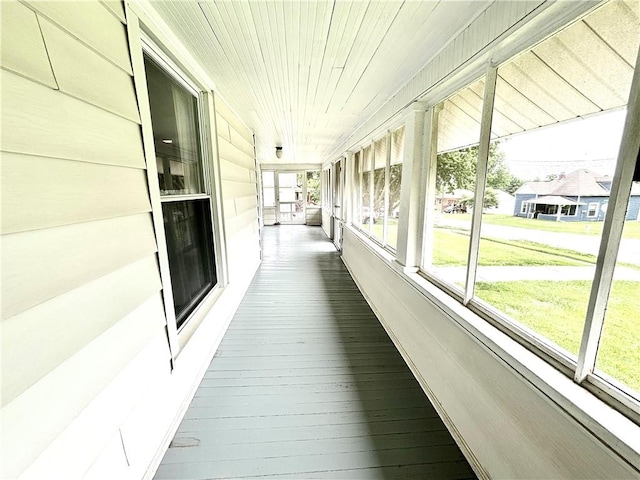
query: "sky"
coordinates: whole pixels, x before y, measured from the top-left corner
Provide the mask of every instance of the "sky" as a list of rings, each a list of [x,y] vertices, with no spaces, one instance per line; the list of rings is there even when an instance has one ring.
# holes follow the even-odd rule
[[[501,141],[500,149],[505,153],[505,159],[513,175],[524,180],[544,179],[549,174],[567,173],[580,168],[585,168],[603,175],[613,176],[625,118],[626,110],[622,109],[575,120],[516,135]]]

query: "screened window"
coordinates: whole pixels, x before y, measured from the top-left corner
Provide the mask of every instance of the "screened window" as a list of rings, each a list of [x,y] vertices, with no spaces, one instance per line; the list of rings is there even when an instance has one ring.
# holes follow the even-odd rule
[[[198,97],[178,82],[152,59],[145,55],[145,66],[162,206],[176,321],[178,328],[183,324],[205,296],[213,289],[217,282],[212,221],[211,198],[204,175],[205,171],[199,132]]]
[[[354,175],[354,179],[352,196],[353,202],[353,213],[352,217],[354,226],[362,226],[362,176],[363,172],[362,157],[362,151],[357,151],[354,155],[354,165],[353,169]]]
[[[630,152],[619,161],[638,163],[637,153],[627,147],[638,139],[633,127],[622,137],[640,40],[640,13],[637,2],[622,0],[607,3],[528,50],[523,52],[433,107],[429,163],[423,166],[428,173],[420,274],[540,356],[553,363],[602,397],[617,400],[610,403],[634,420],[640,412],[640,182],[631,182],[630,169],[616,164],[622,144]],[[353,224],[376,240],[392,246],[394,153],[400,143],[391,135],[384,190],[380,188],[382,172],[376,153],[383,145],[378,141],[354,154]],[[381,228],[373,219],[379,203],[383,191],[385,225]],[[623,186],[614,198],[616,181]]]
[[[481,79],[452,96],[436,107],[437,115],[437,132],[435,150],[437,155],[435,172],[431,172],[428,181],[428,218],[423,253],[423,269],[451,286],[454,290],[462,290],[465,283],[471,226],[471,211],[473,207],[476,178],[476,169],[485,79]]]
[[[312,171],[306,171],[306,177],[307,187],[306,192],[307,200],[306,198],[307,207],[316,208],[320,208],[321,204],[321,199],[320,170],[314,170]]]
[[[385,247],[395,249],[397,245],[398,222],[400,215],[400,198],[402,175],[402,167],[404,144],[404,126],[375,141],[370,145],[355,153],[354,158],[354,218],[353,223]]]
[[[486,175],[481,207],[475,205],[476,166],[480,160],[471,142],[478,137],[482,92],[480,80],[442,103],[437,121],[437,171],[427,191],[436,197],[430,208],[433,226],[425,236],[425,272],[464,293],[463,301],[537,350],[574,370],[580,381],[605,381],[613,395],[622,395],[624,405],[638,404],[640,393],[638,346],[640,285],[638,247],[638,201],[633,198],[640,188],[633,183],[630,196],[612,207],[609,202],[629,96],[640,41],[638,17],[629,2],[610,2],[497,68]],[[626,219],[613,276],[607,265],[594,279],[601,241],[616,242],[616,234],[603,229],[605,217],[613,210]],[[481,225],[471,237],[471,212]],[[585,345],[597,346],[597,357],[590,356]],[[594,300],[607,306],[599,310],[588,308]],[[588,328],[601,321],[604,314],[603,330]]]
[[[362,165],[361,186],[360,190],[361,198],[360,222],[364,231],[369,233],[374,222],[375,222],[374,211],[372,207],[373,199],[373,177],[372,173],[373,157],[373,149],[370,145],[363,149],[362,156]]]
[[[405,129],[403,126],[392,132],[390,136],[390,161],[388,185],[388,204],[386,220],[387,229],[386,236],[386,244],[395,249],[397,245],[398,224],[401,216],[400,204],[400,200],[402,176],[402,166],[404,151],[404,143]]]
[[[322,197],[321,202],[322,200],[323,209],[327,211],[331,211],[331,168],[326,168],[321,173]]]
[[[640,260],[640,250],[637,245],[640,241],[640,182],[635,182],[632,188],[632,198],[637,195],[639,200],[631,202],[628,208],[614,272],[612,285],[608,300],[601,338],[598,343],[598,347],[595,374],[611,382],[633,392],[640,398],[640,321],[638,312],[640,312],[640,277],[638,267]]]
[[[372,215],[373,223],[372,236],[381,242],[384,240],[384,225],[385,203],[386,179],[387,151],[388,153],[387,138],[386,136],[374,142],[373,186],[373,200]]]
[[[602,224],[594,225],[599,213],[599,203],[588,198],[608,196],[622,128],[618,112],[606,113],[624,106],[629,92],[633,67],[626,64],[616,50],[616,44],[604,48],[601,39],[610,37],[608,17],[619,8],[613,3],[603,7],[501,66],[497,75],[492,134],[505,140],[492,142],[493,152],[500,160],[503,172],[497,177],[502,185],[492,185],[491,174],[500,173],[489,168],[487,184],[507,189],[515,176],[526,190],[536,190],[533,218],[501,218],[485,212],[482,217],[475,297],[497,309],[510,321],[517,322],[528,336],[530,332],[567,358],[577,361],[602,231]],[[578,122],[567,121],[601,110],[606,112]],[[602,161],[603,144],[612,144],[608,156],[612,160]],[[638,37],[626,39],[634,44],[637,52]],[[540,125],[551,125],[540,132],[534,128]],[[617,72],[616,76],[603,75],[604,71]],[[623,288],[617,291],[630,294],[631,290]]]

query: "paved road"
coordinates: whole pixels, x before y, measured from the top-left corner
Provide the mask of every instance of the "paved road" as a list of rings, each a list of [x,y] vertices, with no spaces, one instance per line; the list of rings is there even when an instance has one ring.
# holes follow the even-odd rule
[[[534,281],[545,280],[567,281],[580,280],[593,280],[596,266],[480,266],[477,270],[477,282],[515,281],[534,280]],[[433,267],[428,270],[438,277],[450,283],[465,283],[466,267]],[[640,270],[624,267],[617,267],[614,273],[614,280],[627,280],[640,282]]]
[[[598,256],[600,244],[600,237],[595,235],[586,235],[552,232],[530,229],[489,224],[485,223],[482,227],[482,236],[496,238],[512,240],[526,240]],[[624,238],[621,243],[617,259],[622,262],[640,266],[640,240]],[[442,215],[438,223],[442,225],[446,225],[457,228],[470,229],[470,222],[457,220],[451,216]]]

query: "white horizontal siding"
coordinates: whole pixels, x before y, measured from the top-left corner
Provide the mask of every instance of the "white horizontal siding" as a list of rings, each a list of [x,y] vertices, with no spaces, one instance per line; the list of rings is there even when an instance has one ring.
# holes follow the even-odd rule
[[[142,259],[9,318],[2,321],[1,326],[2,366],[2,405],[8,403],[90,342],[139,306],[141,299],[149,298],[161,288],[154,254]]]
[[[128,459],[123,447],[120,429],[114,429],[114,425],[123,425],[132,417],[132,405],[137,405],[149,392],[150,385],[156,385],[171,378],[169,363],[170,356],[165,333],[160,331],[96,397],[94,401],[83,410],[29,467],[22,476],[25,480],[49,478],[54,470],[59,478],[80,478],[109,479],[142,478],[131,473],[132,467],[141,468]],[[155,402],[160,404],[159,397],[155,397]],[[82,451],[84,455],[77,454]]]
[[[126,20],[123,2],[116,0],[100,0],[100,3],[106,7],[119,21],[126,24]]]
[[[259,244],[257,183],[253,145],[253,136],[221,98],[216,97],[216,117],[217,137],[224,211],[224,219],[230,282],[240,278],[249,267],[259,261]]]
[[[151,371],[129,370],[134,360],[155,341],[154,359],[165,372],[169,366],[164,311],[140,129],[137,102],[134,94],[122,3],[81,2],[2,2],[2,54],[0,64],[2,127],[2,320],[2,404],[0,438],[4,450],[0,476],[6,478],[79,478],[90,467],[152,381]],[[125,378],[137,388],[124,388],[118,383],[117,402],[101,400],[115,378]]]
[[[130,216],[25,232],[3,236],[2,261],[2,317],[7,318],[109,273],[156,252],[156,244],[149,213]]]
[[[81,2],[58,2],[29,0],[27,4],[42,16],[52,21],[81,41],[89,48],[100,54],[132,76],[132,72],[125,27],[103,4],[95,0]]]
[[[218,150],[220,158],[231,162],[248,169],[254,169],[254,157],[238,146],[228,141],[222,137],[219,137]]]
[[[0,80],[2,87],[1,103],[3,118],[3,125],[1,136],[3,151],[105,164],[144,168],[144,160],[139,125],[95,106],[0,69]]]
[[[0,8],[1,12],[0,17],[1,26],[0,30],[2,63],[3,68],[14,72],[52,88],[58,88],[48,59],[46,47],[42,37],[36,14],[26,6],[17,2],[0,2]]]
[[[161,296],[157,293],[88,344],[3,408],[0,423],[3,440],[3,460],[1,473],[3,478],[16,478],[69,424],[133,359],[155,336],[162,332],[164,312]]]
[[[82,43],[60,28],[45,19],[41,19],[39,23],[56,80],[61,91],[77,97],[87,102],[115,113],[136,123],[140,122],[133,82],[130,74],[111,63],[99,54],[89,49]]]
[[[146,175],[144,170],[123,167],[9,153],[3,153],[1,166],[2,180],[1,198],[3,207],[2,222],[2,233],[4,234],[137,214],[151,211],[149,196],[146,190]]]

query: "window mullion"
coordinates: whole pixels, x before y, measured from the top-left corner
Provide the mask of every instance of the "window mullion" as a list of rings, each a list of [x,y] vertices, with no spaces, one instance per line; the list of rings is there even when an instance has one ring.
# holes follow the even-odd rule
[[[361,229],[363,227],[362,222],[363,198],[363,194],[364,160],[364,148],[360,148],[360,160],[358,170],[359,170],[358,175],[358,212],[355,213],[358,217],[358,223]]]
[[[386,137],[386,152],[385,175],[384,189],[383,216],[383,245],[387,246],[388,226],[388,221],[390,197],[390,191],[389,193],[390,183],[390,170],[391,148],[391,136],[390,132],[387,132]]]
[[[368,220],[369,226],[368,233],[370,237],[373,235],[374,215],[375,216],[374,202],[375,198],[374,192],[374,188],[375,154],[375,142],[372,140],[370,144],[370,160],[369,183],[369,216]]]
[[[606,213],[594,279],[590,295],[575,375],[576,382],[581,383],[594,368],[609,295],[626,215],[628,202],[635,171],[640,160],[640,52],[639,52],[630,92],[624,129],[610,194],[609,207]]]
[[[479,252],[482,216],[488,164],[489,150],[491,139],[491,128],[497,76],[497,68],[491,65],[486,75],[481,123],[480,139],[476,169],[476,179],[468,256],[464,300],[465,306],[473,298],[475,285]]]
[[[352,221],[352,197],[351,197],[353,190],[353,171],[354,157],[352,152],[347,152],[345,155],[345,185],[343,193],[343,212],[344,210],[343,220],[346,225],[350,224]]]

